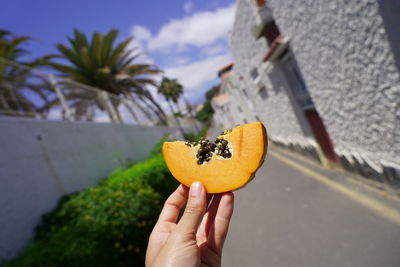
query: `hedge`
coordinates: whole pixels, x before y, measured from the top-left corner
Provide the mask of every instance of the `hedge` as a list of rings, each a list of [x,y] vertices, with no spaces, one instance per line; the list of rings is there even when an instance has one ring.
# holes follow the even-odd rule
[[[163,202],[178,184],[172,177],[166,166],[161,153],[160,155],[162,139],[151,153],[148,159],[125,170],[119,169],[115,171],[97,185],[86,190],[62,198],[57,208],[52,212],[43,216],[42,224],[38,227],[35,239],[15,259],[3,264],[3,266],[143,266],[148,237],[160,212]]]
[[[32,243],[25,248],[16,258],[0,265],[4,267],[47,266],[118,266],[144,266],[144,261],[148,237],[158,217],[164,201],[179,184],[172,176],[167,168],[161,153],[162,143],[167,139],[163,138],[153,149],[146,160],[136,164],[126,169],[118,169],[111,173],[107,179],[100,181],[98,185],[87,189],[61,198],[57,207],[51,212],[42,216],[42,222],[36,229],[36,235]],[[204,128],[199,135],[204,136],[208,129]]]

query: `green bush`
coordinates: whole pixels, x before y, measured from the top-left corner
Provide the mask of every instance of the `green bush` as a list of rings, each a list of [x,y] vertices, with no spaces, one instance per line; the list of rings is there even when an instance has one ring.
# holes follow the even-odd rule
[[[195,116],[199,121],[207,123],[211,120],[214,113],[214,109],[213,109],[210,101],[208,99],[204,104],[203,108],[198,112],[197,112]]]
[[[149,186],[157,192],[161,194],[162,200],[166,199],[173,191],[179,185],[172,175],[169,171],[165,163],[163,156],[159,153],[143,162],[136,164],[130,168],[126,170],[118,170],[112,173],[109,177],[105,182],[106,185],[118,184],[122,182],[138,181],[147,186]]]
[[[197,137],[193,132],[189,132],[184,134],[184,139],[192,142],[197,141],[197,139],[196,141]]]
[[[206,136],[208,132],[209,128],[206,126],[207,127],[203,127],[200,131],[198,135],[198,139],[199,141],[201,137],[206,137]]]
[[[132,166],[125,170],[117,169],[98,185],[81,192],[72,194],[61,199],[57,208],[52,212],[43,217],[42,224],[37,230],[35,239],[18,257],[2,266],[137,266],[144,266],[144,260],[148,237],[156,221],[163,202],[179,184],[171,175],[160,152],[163,139],[151,152],[148,159]]]
[[[156,156],[162,153],[162,146],[165,141],[172,141],[168,138],[166,137],[162,137],[164,138],[161,138],[157,144],[153,147],[148,156],[148,158],[150,158],[154,156]]]
[[[208,131],[208,127],[203,127],[200,131],[198,135],[196,135],[193,133],[192,132],[186,133],[184,135],[185,140],[191,141],[192,142],[196,142],[200,141],[201,138],[206,136]]]
[[[144,262],[144,257],[148,236],[160,211],[161,205],[160,195],[154,192],[152,188],[144,185],[138,181],[131,181],[94,187],[88,189],[75,195],[58,209],[47,221],[49,226],[39,231],[33,243],[25,249],[17,259],[10,262],[4,266],[127,266],[131,265],[142,266]]]

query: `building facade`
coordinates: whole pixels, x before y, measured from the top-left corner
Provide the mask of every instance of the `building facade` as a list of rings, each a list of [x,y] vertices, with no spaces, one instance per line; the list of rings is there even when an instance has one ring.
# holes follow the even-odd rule
[[[305,148],[312,146],[329,162],[341,163],[344,167],[362,174],[399,187],[400,173],[400,102],[399,47],[395,42],[399,37],[395,30],[400,24],[400,5],[391,1],[367,0],[363,1],[325,0],[319,1],[297,0],[272,0],[268,1],[238,0],[236,13],[230,44],[235,63],[225,84],[229,84],[227,91],[231,97],[230,108],[236,124],[260,120],[265,123],[272,141],[288,146]],[[242,117],[233,112],[241,109]]]

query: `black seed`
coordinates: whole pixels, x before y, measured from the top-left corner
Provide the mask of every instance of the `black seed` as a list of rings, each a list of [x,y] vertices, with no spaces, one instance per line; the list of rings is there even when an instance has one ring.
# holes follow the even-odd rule
[[[232,156],[230,152],[228,151],[227,150],[224,156],[227,158],[230,158]]]
[[[209,146],[210,149],[213,150],[216,148],[216,144],[212,143],[210,143]]]
[[[217,145],[220,141],[221,140],[217,138],[215,141],[215,142]]]
[[[199,165],[203,164],[203,160],[198,159],[200,160],[197,161],[198,166]]]
[[[206,158],[205,161],[208,162],[210,161],[210,158]]]
[[[222,140],[221,143],[225,146],[229,143],[225,140]]]

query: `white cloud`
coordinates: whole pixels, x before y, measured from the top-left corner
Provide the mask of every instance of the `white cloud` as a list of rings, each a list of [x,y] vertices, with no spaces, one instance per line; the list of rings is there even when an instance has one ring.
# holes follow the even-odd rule
[[[134,51],[134,55],[138,53],[139,53],[143,54],[141,56],[137,58],[137,62],[153,65],[154,64],[154,60],[145,52],[146,42],[151,39],[152,35],[148,29],[142,26],[138,25],[134,25],[131,30],[131,34],[134,38],[132,42],[128,45],[128,49],[133,49],[137,48],[138,49]]]
[[[183,7],[184,11],[188,13],[192,12],[194,8],[194,4],[193,1],[189,1],[185,3]]]
[[[226,54],[218,55],[206,58],[200,61],[196,61],[182,66],[166,68],[165,71],[165,75],[170,78],[176,78],[186,89],[190,91],[188,95],[199,93],[200,90],[207,89],[203,86],[217,78],[217,73],[219,68],[226,64],[231,60],[231,56],[227,53]]]
[[[180,57],[176,57],[174,60],[174,63],[177,65],[182,65],[188,63],[190,60],[190,58],[181,56]]]
[[[176,78],[185,87],[185,96],[191,100],[197,101],[203,98],[204,92],[210,86],[217,82],[217,73],[219,68],[231,61],[228,45],[227,46],[228,35],[233,25],[235,9],[235,3],[231,5],[211,11],[205,11],[193,13],[182,18],[175,18],[161,26],[159,30],[152,33],[145,27],[138,25],[132,26],[131,33],[135,38],[134,43],[140,46],[143,51],[148,51],[156,61],[164,70],[164,75],[170,78]],[[155,88],[149,88],[152,93],[162,106],[166,108],[166,103],[162,96],[158,95]],[[187,0],[184,6],[185,12],[193,12],[193,0]]]
[[[147,28],[144,27],[139,25],[136,25],[132,27],[131,33],[136,41],[140,43],[142,43],[151,39],[152,37],[151,33],[150,32]]]
[[[175,46],[179,48],[187,45],[191,45],[199,47],[211,44],[220,39],[226,37],[233,24],[235,8],[235,4],[232,4],[227,7],[218,9],[214,11],[207,11],[195,13],[193,15],[178,19],[174,19],[164,25],[154,37],[149,38],[149,35],[144,34],[145,40],[148,41],[148,49],[151,51],[168,49]]]
[[[229,47],[227,45],[218,44],[214,45],[208,46],[202,49],[201,52],[202,55],[210,56],[223,53],[229,51]]]

